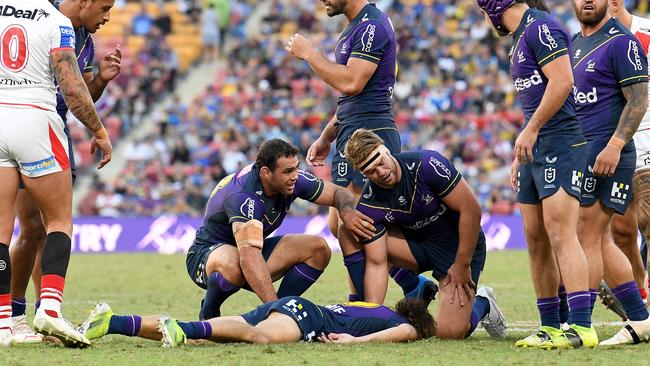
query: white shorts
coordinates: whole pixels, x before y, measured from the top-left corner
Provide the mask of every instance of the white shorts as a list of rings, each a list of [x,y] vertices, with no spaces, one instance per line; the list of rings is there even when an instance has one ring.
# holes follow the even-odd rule
[[[30,177],[37,177],[62,171],[70,168],[70,163],[68,155],[68,141],[64,131],[64,124],[61,118],[56,112],[52,111],[34,108],[18,108],[0,107],[0,167],[16,167],[24,175]]]

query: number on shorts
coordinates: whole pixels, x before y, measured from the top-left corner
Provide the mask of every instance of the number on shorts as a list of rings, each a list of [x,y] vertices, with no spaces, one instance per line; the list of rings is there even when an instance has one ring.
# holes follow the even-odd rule
[[[1,59],[2,65],[7,69],[13,72],[19,72],[27,65],[29,54],[27,38],[27,34],[24,28],[19,25],[11,25],[6,28],[2,34],[0,47]]]

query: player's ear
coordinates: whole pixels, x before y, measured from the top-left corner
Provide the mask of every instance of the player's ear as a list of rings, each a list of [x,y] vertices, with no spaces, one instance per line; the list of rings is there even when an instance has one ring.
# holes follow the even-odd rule
[[[260,169],[260,176],[267,177],[272,173],[270,169],[268,167],[264,166],[263,165]]]

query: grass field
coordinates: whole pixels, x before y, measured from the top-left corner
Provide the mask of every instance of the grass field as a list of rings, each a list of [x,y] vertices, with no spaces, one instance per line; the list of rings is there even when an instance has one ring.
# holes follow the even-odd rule
[[[650,344],[609,349],[557,351],[526,350],[514,349],[513,342],[533,331],[538,323],[526,252],[517,251],[488,253],[488,261],[481,282],[493,287],[510,327],[508,339],[504,341],[492,341],[482,329],[465,341],[426,340],[407,344],[370,344],[347,346],[316,344],[297,344],[264,346],[211,344],[173,349],[164,349],[156,342],[118,336],[108,336],[84,350],[66,349],[51,345],[34,345],[0,349],[0,365],[208,365],[396,365],[468,365],[591,364],[650,365]],[[184,256],[178,255],[171,256],[133,254],[129,255],[73,255],[65,291],[64,313],[73,323],[81,322],[96,301],[109,302],[117,314],[168,314],[180,319],[191,320],[196,319],[202,291],[190,281],[185,271]],[[340,302],[348,298],[341,255],[334,255],[329,266],[319,282],[304,295],[320,304]],[[223,315],[237,314],[251,309],[259,303],[255,296],[244,290],[227,300],[222,310]],[[611,314],[598,305],[594,315],[600,338],[609,337],[621,327]],[[387,303],[393,304],[400,296],[395,284],[391,283]]]

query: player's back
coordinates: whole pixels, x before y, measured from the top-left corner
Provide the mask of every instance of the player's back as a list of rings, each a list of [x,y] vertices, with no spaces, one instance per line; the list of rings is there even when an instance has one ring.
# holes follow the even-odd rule
[[[321,307],[327,321],[327,331],[335,333],[346,333],[355,336],[363,336],[394,327],[408,322],[407,320],[386,306],[363,302],[349,302],[349,303],[330,305]]]
[[[4,0],[0,6],[0,104],[5,106],[28,107],[33,107],[55,111],[56,107],[56,101],[54,79],[50,66],[51,52],[61,48],[73,49],[75,45],[75,35],[70,21],[51,5],[47,0]]]

